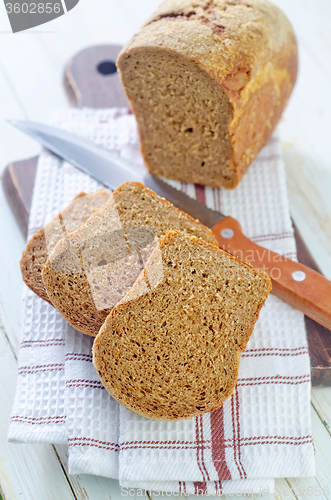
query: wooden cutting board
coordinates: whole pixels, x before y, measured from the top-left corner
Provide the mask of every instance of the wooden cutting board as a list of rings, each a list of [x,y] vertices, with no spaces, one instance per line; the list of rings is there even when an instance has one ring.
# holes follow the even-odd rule
[[[121,84],[114,62],[120,49],[119,46],[108,45],[91,47],[82,51],[69,61],[65,70],[65,84],[71,103],[77,107],[99,107],[128,106],[129,104]],[[38,157],[25,160],[14,162],[7,166],[2,179],[4,191],[24,235],[26,236],[36,168]],[[305,317],[311,364],[312,385],[316,386],[323,385],[331,385],[331,332],[309,318]],[[294,226],[299,261],[317,271],[321,272],[304,243],[296,227]]]

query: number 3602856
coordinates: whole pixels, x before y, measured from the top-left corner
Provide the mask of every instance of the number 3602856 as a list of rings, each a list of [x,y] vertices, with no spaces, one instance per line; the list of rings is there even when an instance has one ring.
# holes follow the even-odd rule
[[[32,13],[30,14],[37,13],[55,13],[57,14],[61,12],[61,3],[55,3],[55,4],[47,2],[47,3],[40,2],[36,3],[32,2],[27,3],[11,3],[7,2],[6,5],[6,9],[8,14],[17,13]]]

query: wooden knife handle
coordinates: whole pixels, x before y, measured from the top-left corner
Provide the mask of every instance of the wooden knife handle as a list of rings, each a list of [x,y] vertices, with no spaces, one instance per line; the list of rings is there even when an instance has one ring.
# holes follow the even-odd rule
[[[226,217],[211,229],[222,249],[257,268],[263,269],[272,279],[272,293],[278,297],[325,327],[331,330],[331,282],[322,275],[303,265],[260,246],[245,237],[238,222],[230,217]]]

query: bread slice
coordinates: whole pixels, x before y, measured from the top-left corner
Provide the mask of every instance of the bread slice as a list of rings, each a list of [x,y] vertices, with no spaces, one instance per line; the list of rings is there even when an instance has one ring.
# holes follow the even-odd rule
[[[229,188],[236,186],[257,154],[269,139],[279,120],[296,81],[298,63],[296,41],[292,26],[279,8],[268,0],[165,0],[122,50],[117,62],[123,84],[137,120],[145,164],[151,173],[186,182]]]
[[[53,250],[57,243],[68,233],[72,232],[82,224],[97,210],[103,206],[109,197],[109,193],[103,190],[89,195],[81,193],[71,202],[69,206],[53,219],[49,224],[37,231],[29,241],[22,255],[20,264],[23,280],[29,288],[44,300],[52,304],[47,294],[42,277],[42,269],[49,255]]]
[[[233,392],[237,379],[240,356],[246,345],[271,287],[271,280],[263,271],[256,269],[200,239],[178,232],[170,231],[161,239],[135,284],[126,296],[110,313],[94,342],[93,349],[93,363],[104,386],[115,399],[129,409],[145,417],[163,420],[176,420],[188,418],[217,409]]]
[[[141,184],[128,182],[116,189],[105,206],[76,231],[58,243],[43,268],[43,280],[49,297],[54,305],[71,325],[78,330],[89,335],[96,336],[110,311],[130,290],[160,238],[170,229],[182,231],[202,238],[207,242],[217,245],[217,241],[210,230]]]

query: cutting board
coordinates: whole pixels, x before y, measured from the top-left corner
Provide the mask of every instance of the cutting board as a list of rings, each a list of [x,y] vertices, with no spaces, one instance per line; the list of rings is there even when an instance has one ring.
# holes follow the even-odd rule
[[[112,45],[90,47],[80,52],[68,62],[65,71],[65,86],[72,105],[79,107],[101,107],[128,106],[129,104],[121,84],[116,68],[115,63],[120,47]],[[36,168],[38,157],[25,160],[14,162],[7,166],[2,179],[4,191],[24,235],[26,236]],[[331,332],[309,318],[305,317],[311,364],[312,385],[316,386],[323,385],[331,385]],[[308,250],[297,229],[294,224],[295,235],[299,261],[317,271],[321,272]]]

